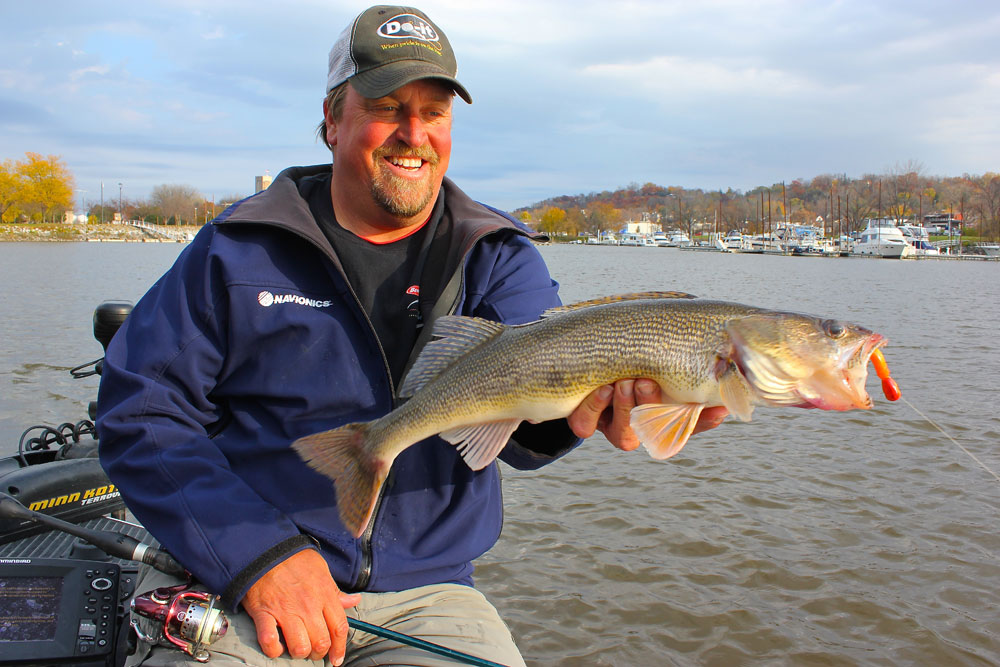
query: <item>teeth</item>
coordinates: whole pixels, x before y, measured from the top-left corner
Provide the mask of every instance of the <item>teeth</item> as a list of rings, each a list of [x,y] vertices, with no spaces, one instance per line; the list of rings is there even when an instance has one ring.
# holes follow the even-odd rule
[[[416,169],[420,167],[422,163],[422,159],[418,158],[396,157],[387,157],[388,161],[394,165],[397,166],[410,169]]]

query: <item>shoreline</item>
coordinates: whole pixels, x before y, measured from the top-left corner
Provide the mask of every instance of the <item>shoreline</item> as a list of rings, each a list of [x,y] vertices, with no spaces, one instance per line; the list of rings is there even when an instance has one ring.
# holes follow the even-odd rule
[[[5,223],[0,226],[0,242],[141,242],[184,243],[187,234],[194,235],[200,230],[201,226],[151,226],[157,230],[162,229],[164,234],[180,238],[170,238],[133,226],[113,223],[97,224],[29,223]]]

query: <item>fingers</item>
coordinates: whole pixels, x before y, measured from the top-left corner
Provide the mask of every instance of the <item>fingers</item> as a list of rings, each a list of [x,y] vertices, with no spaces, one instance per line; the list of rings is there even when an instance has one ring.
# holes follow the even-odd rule
[[[662,393],[658,383],[649,379],[627,379],[603,386],[592,392],[568,418],[569,426],[578,437],[588,438],[599,429],[614,446],[624,451],[632,451],[641,444],[630,425],[630,412],[637,405],[663,402]],[[704,408],[692,433],[699,433],[716,427],[722,423],[729,414],[724,406]]]
[[[571,429],[577,437],[584,438],[592,436],[596,431],[602,415],[607,408],[611,405],[614,389],[611,385],[604,385],[590,393],[568,418],[568,422]]]
[[[254,621],[261,649],[269,658],[279,657],[286,649],[292,658],[320,660],[327,656],[334,665],[342,664],[349,629],[344,608],[356,605],[361,596],[343,594],[334,582],[324,559],[317,551],[309,549],[298,553],[281,562],[260,578],[248,591],[242,602],[244,608]]]
[[[630,412],[636,406],[635,389],[635,380],[620,380],[614,384],[614,394],[610,421],[601,429],[607,439],[616,447],[624,451],[631,451],[639,447],[640,442],[632,430],[629,422]]]
[[[276,620],[272,615],[266,612],[248,612],[254,622],[257,633],[257,638],[262,651],[266,656],[273,659],[278,657],[284,652],[284,648],[281,643]]]
[[[729,414],[728,410],[722,406],[705,408],[700,414],[699,419],[692,433],[699,433],[719,426]]]
[[[611,385],[605,385],[592,392],[568,418],[570,427],[577,436],[583,438],[590,437],[599,429],[614,446],[625,451],[630,451],[635,449],[641,444],[629,424],[631,410],[637,405],[649,403],[658,403],[662,400],[660,387],[655,381],[647,379],[627,379],[618,381]]]

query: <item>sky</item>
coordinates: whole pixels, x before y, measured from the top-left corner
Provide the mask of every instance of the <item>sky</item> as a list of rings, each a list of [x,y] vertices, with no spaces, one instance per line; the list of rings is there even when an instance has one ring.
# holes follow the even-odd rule
[[[556,195],[596,192],[645,183],[688,188],[741,190],[825,174],[857,177],[916,166],[928,177],[1000,172],[1000,3],[995,0],[742,0],[571,2],[541,0],[435,0],[418,4],[447,35],[458,56],[458,78],[474,97],[472,106],[456,100],[450,177],[473,198],[510,211]],[[0,1],[0,159],[23,159],[25,151],[60,156],[74,175],[78,203],[104,200],[145,199],[158,184],[190,185],[210,200],[252,193],[255,175],[277,174],[287,166],[329,162],[329,152],[314,134],[321,117],[329,49],[339,34],[367,4],[335,0],[263,2],[148,0],[142,2]]]

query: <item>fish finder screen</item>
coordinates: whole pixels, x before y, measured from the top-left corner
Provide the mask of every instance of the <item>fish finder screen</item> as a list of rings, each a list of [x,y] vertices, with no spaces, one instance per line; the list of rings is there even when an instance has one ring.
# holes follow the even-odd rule
[[[5,642],[46,641],[55,638],[58,623],[58,615],[63,583],[63,577],[33,576],[0,576],[0,644]]]

